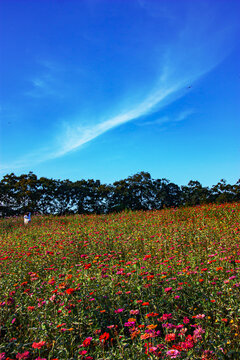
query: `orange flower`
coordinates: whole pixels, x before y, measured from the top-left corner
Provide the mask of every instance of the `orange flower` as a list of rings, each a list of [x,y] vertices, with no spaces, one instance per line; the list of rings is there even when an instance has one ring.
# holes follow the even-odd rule
[[[63,326],[67,324],[65,323],[61,323],[63,324],[58,324],[57,327],[58,328]]]
[[[132,341],[136,336],[137,338],[137,336],[140,332],[141,331],[137,330],[132,333],[131,332],[131,337]]]
[[[157,325],[151,324],[146,327],[148,329],[154,329],[158,326]]]
[[[147,333],[144,334],[140,336],[142,337],[139,337],[143,340],[144,339],[149,339],[147,338],[151,337],[151,335]]]
[[[60,288],[58,289],[64,289],[66,287],[66,283],[62,282],[64,283],[60,283],[58,287]]]

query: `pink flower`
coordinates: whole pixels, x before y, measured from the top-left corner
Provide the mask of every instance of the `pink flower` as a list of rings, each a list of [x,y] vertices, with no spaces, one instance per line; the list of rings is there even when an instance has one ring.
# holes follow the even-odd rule
[[[163,290],[167,293],[172,291],[172,287],[168,287]]]
[[[52,302],[54,302],[54,301],[56,297],[55,293],[54,295],[53,295],[48,299]]]
[[[130,314],[135,315],[139,314],[139,310],[130,310]]]
[[[198,319],[201,319],[205,317],[205,314],[200,314],[196,315],[197,320]]]
[[[20,359],[18,360],[23,359],[24,360],[29,358],[30,354],[30,352],[28,351],[24,351],[21,355],[19,352],[16,356],[16,359]]]
[[[182,349],[187,350],[193,348],[194,346],[193,340],[191,335],[189,335],[186,337],[186,341],[185,342],[181,342],[180,345]]]
[[[205,333],[205,330],[201,328],[203,327],[199,326],[198,328],[194,330],[193,337],[194,341],[198,341],[197,340],[202,338],[202,334]]]
[[[120,313],[124,311],[124,309],[122,308],[115,310],[115,313]]]
[[[2,353],[0,353],[0,360],[5,360],[6,356],[6,353],[4,352]]]
[[[86,355],[87,354],[87,350],[82,350],[78,352],[80,353],[78,354],[82,355]]]
[[[167,356],[170,356],[172,358],[177,358],[180,354],[180,352],[178,350],[172,349],[166,352]]]
[[[150,353],[155,352],[158,348],[155,346],[151,346],[153,347],[149,347],[149,351]]]
[[[124,326],[127,327],[131,327],[135,326],[135,322],[133,321],[128,322],[124,323]]]
[[[160,317],[160,321],[164,321],[172,318],[172,314],[170,313],[168,314],[163,314],[161,318]]]
[[[106,327],[109,329],[111,329],[115,327],[115,325],[111,325]]]

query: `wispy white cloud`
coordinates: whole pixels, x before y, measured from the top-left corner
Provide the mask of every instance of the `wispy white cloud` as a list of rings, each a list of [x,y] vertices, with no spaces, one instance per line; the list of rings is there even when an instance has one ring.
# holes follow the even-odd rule
[[[175,122],[179,122],[184,120],[190,116],[191,115],[195,113],[194,109],[188,109],[186,110],[185,110],[179,113],[173,120]]]
[[[172,114],[163,116],[159,118],[151,120],[147,120],[137,121],[136,124],[138,126],[158,126],[167,123],[171,123],[183,121],[191,115],[195,113],[196,112],[192,109],[186,109],[188,110],[184,110],[177,114]]]
[[[58,151],[51,153],[51,158],[58,157],[77,149],[92,140],[106,132],[116,127],[138,118],[151,112],[157,104],[167,99],[167,97],[174,93],[180,88],[178,84],[176,84],[172,87],[168,88],[157,91],[149,96],[141,103],[133,109],[126,111],[122,113],[95,125],[88,126],[82,127],[84,126],[72,127],[69,125],[65,126],[65,130],[64,137],[61,138],[61,147]]]

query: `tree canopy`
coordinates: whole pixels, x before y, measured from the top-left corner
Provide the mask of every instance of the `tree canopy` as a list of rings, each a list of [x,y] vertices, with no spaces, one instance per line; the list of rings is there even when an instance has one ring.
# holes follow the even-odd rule
[[[56,180],[43,177],[39,178],[31,172],[17,176],[13,173],[5,175],[0,182],[0,216],[22,215],[28,211],[33,213],[62,215],[73,213],[84,214],[94,213],[99,214],[103,213],[116,212],[129,209],[134,210],[146,210],[161,209],[167,207],[189,206],[198,205],[205,203],[216,203],[235,202],[240,201],[240,180],[234,185],[227,184],[223,179],[217,184],[210,187],[203,187],[200,182],[191,180],[187,186],[179,186],[166,179],[152,179],[151,175],[147,172],[141,172],[122,180],[117,181],[112,184],[101,184],[100,180],[80,180],[73,182],[69,180]]]

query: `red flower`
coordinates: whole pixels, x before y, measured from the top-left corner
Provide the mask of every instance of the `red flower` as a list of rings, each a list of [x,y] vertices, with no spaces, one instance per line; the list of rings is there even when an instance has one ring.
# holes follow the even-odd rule
[[[87,338],[83,341],[83,342],[82,346],[85,347],[86,347],[90,346],[92,338],[93,337],[89,337]]]
[[[85,264],[84,267],[84,269],[87,269],[91,267],[92,266],[90,262],[89,264]]]
[[[109,333],[105,332],[101,335],[100,334],[99,340],[104,343],[108,340],[110,336]]]
[[[36,349],[41,349],[41,347],[43,347],[46,343],[46,341],[39,341],[41,342],[36,343],[38,342],[34,342],[32,345],[33,348]]]
[[[165,338],[165,341],[169,342],[170,341],[174,341],[176,337],[175,333],[169,333],[171,334],[167,334]]]
[[[67,295],[68,294],[72,294],[75,290],[76,289],[70,288],[66,290]]]

